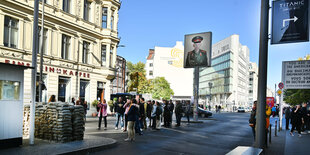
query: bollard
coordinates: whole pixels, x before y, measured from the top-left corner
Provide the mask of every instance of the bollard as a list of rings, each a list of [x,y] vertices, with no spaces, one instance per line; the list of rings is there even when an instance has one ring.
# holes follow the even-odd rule
[[[269,143],[271,143],[271,130],[272,132],[271,127],[272,125],[270,123],[269,129],[270,127],[269,131],[270,129],[269,134]]]
[[[275,121],[275,137],[277,137],[277,121]]]

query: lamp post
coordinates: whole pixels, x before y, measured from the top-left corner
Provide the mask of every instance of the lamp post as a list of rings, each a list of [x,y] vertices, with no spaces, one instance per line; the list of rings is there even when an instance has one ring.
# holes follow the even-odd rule
[[[210,105],[208,106],[211,106],[211,99],[212,101],[211,91],[213,84],[214,83],[210,82],[207,84],[209,85],[210,93]]]

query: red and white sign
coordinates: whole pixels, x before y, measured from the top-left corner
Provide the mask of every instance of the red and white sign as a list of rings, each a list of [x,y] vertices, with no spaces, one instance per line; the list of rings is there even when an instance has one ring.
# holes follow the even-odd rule
[[[284,85],[281,81],[278,85],[279,89],[283,89]]]

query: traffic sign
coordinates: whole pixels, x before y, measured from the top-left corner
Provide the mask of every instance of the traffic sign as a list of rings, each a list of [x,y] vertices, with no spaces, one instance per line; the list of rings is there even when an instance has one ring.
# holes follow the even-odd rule
[[[271,44],[292,43],[300,42],[309,41],[308,10],[309,6],[308,5],[308,0],[280,0],[276,1],[273,1],[272,14],[272,33]]]
[[[278,95],[281,95],[282,94],[282,90],[280,89],[277,91]]]
[[[284,85],[281,81],[278,85],[279,89],[283,89]]]

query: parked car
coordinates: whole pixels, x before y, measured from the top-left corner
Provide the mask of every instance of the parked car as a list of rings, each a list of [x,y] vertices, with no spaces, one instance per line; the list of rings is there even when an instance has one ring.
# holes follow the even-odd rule
[[[245,108],[243,107],[238,107],[238,110],[236,111],[241,112],[245,112]]]
[[[202,117],[211,117],[212,116],[212,112],[208,111],[209,110],[205,110],[202,108],[198,107],[198,115]]]

